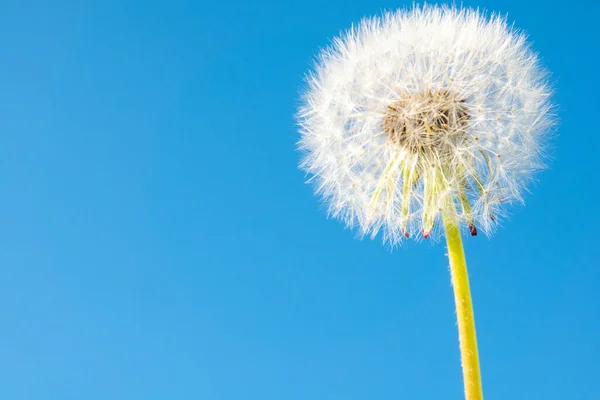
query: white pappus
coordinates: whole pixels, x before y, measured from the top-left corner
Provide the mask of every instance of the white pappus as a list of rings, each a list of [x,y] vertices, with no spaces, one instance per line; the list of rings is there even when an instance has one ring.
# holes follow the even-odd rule
[[[534,172],[543,167],[542,158],[545,135],[553,125],[552,108],[546,74],[522,33],[507,25],[506,20],[499,16],[488,17],[477,10],[431,6],[423,6],[366,19],[334,40],[330,47],[322,50],[306,80],[307,84],[297,116],[301,134],[299,147],[303,155],[301,166],[309,175],[316,191],[327,203],[330,215],[343,221],[350,227],[358,227],[361,234],[376,236],[381,230],[385,242],[395,245],[404,237],[437,236],[443,212],[452,212],[460,225],[475,235],[478,229],[490,235],[506,204],[522,200],[521,194]]]

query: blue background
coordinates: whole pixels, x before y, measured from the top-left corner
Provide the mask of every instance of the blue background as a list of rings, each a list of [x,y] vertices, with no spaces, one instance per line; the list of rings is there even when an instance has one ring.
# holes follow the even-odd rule
[[[298,2],[234,1],[143,1],[136,2],[0,1],[0,399],[345,399],[463,399],[462,384],[452,294],[443,244],[410,242],[391,253],[378,241],[358,240],[338,222],[328,219],[297,166],[295,113],[303,77],[319,47],[364,16],[408,4],[389,1],[306,1]],[[551,169],[541,174],[524,207],[518,207],[492,240],[482,236],[465,240],[476,310],[485,399],[600,399],[600,275],[597,232],[599,191],[598,74],[598,2],[485,1],[474,5],[502,12],[528,33],[545,66],[553,72],[560,120],[559,135],[553,142]]]

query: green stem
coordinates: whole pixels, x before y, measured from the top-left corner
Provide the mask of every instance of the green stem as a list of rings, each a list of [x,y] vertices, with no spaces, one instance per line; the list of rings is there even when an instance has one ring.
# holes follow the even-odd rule
[[[467,268],[458,221],[453,217],[455,213],[454,204],[453,209],[445,211],[443,217],[447,243],[450,266],[451,276],[454,293],[458,326],[465,395],[466,400],[482,400],[483,398],[474,317]]]

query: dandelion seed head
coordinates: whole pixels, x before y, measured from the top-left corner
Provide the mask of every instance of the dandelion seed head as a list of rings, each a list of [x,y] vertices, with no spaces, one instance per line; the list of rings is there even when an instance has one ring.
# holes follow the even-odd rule
[[[527,43],[523,34],[508,26],[505,19],[498,16],[488,17],[476,10],[431,6],[423,6],[366,19],[334,40],[331,46],[322,51],[307,78],[307,85],[297,117],[301,134],[299,147],[303,153],[302,168],[309,174],[316,191],[327,203],[330,215],[345,222],[348,227],[357,227],[362,235],[375,236],[382,231],[384,240],[394,245],[404,237],[435,237],[439,235],[441,214],[451,204],[461,225],[473,234],[479,230],[491,235],[507,205],[522,200],[521,194],[536,171],[542,168],[544,137],[553,124],[550,90],[545,73]]]

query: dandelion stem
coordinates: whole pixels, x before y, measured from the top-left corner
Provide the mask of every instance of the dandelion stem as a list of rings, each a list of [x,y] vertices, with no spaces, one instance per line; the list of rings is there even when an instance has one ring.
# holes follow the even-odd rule
[[[451,210],[446,209],[443,216],[450,266],[451,276],[454,293],[458,325],[460,347],[464,384],[465,396],[466,400],[482,400],[483,396],[479,364],[474,316],[473,310],[466,263],[459,226],[455,216],[455,211],[453,203]]]

